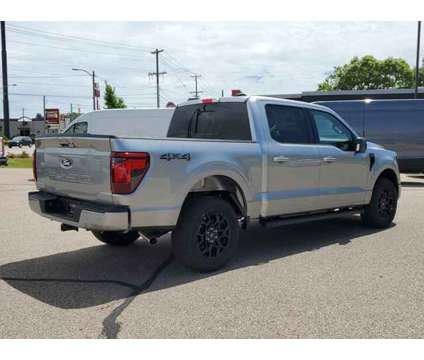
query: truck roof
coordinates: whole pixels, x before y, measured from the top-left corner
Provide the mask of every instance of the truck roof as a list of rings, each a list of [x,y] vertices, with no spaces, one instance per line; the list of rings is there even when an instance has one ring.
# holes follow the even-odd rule
[[[309,108],[329,111],[333,111],[332,110],[324,106],[318,104],[299,101],[287,99],[265,96],[252,95],[250,96],[240,96],[220,97],[215,99],[209,98],[205,99],[201,99],[189,100],[185,102],[178,104],[177,108],[183,106],[205,103],[205,101],[211,101],[220,103],[225,102],[236,102],[259,101],[271,101],[283,104],[284,105],[300,106]]]

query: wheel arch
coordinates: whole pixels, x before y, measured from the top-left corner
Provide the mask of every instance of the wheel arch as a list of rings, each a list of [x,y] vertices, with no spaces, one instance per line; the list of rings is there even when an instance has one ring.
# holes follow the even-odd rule
[[[386,168],[382,170],[376,178],[375,182],[374,183],[374,188],[375,186],[375,185],[380,179],[385,178],[386,178],[392,182],[395,186],[399,194],[399,181],[398,176],[394,170],[390,168]]]
[[[246,190],[245,186],[241,185],[239,181],[235,180],[234,177],[227,174],[209,174],[197,179],[189,188],[184,199],[182,207],[184,207],[189,201],[195,197],[209,195],[213,195],[221,197],[228,201],[232,206],[238,215],[243,217],[247,216],[247,203]]]

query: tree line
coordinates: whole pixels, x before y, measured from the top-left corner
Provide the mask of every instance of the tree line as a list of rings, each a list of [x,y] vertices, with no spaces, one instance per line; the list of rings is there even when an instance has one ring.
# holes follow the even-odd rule
[[[370,55],[361,57],[353,57],[349,63],[340,66],[336,66],[323,82],[318,85],[318,91],[345,90],[365,90],[399,88],[415,88],[415,67],[411,67],[404,59],[400,58],[389,57],[383,60],[379,60]],[[419,86],[424,86],[424,67],[419,68]]]

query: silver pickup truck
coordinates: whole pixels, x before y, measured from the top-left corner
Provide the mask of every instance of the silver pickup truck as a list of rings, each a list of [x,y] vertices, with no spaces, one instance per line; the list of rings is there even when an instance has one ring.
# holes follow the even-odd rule
[[[89,135],[86,126],[77,121],[75,131],[62,135],[37,139],[34,160],[34,172],[38,191],[29,193],[29,203],[32,210],[41,215],[62,224],[62,230],[75,230],[82,228],[89,230],[102,242],[112,245],[127,245],[142,237],[153,239],[171,231],[174,253],[183,264],[200,271],[213,271],[227,263],[236,250],[240,232],[253,223],[268,227],[360,213],[365,225],[382,228],[390,226],[395,215],[400,191],[400,183],[396,154],[361,138],[333,111],[323,106],[274,98],[241,96],[190,101],[179,105],[174,112],[166,138],[156,139]]]

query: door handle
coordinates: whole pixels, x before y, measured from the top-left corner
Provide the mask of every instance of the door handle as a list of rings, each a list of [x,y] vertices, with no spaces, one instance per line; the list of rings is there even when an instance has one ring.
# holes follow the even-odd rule
[[[327,163],[332,163],[336,161],[337,159],[334,157],[325,157],[324,156],[323,161]]]
[[[276,156],[272,158],[273,162],[282,163],[289,161],[289,158],[285,156]]]

